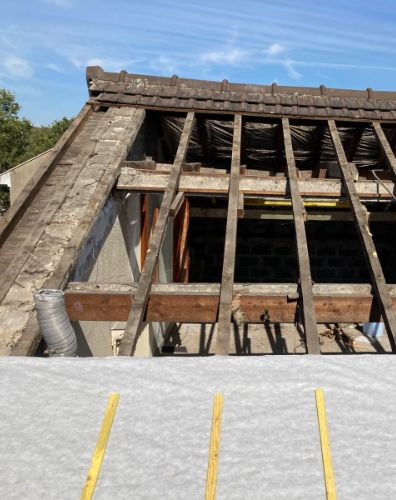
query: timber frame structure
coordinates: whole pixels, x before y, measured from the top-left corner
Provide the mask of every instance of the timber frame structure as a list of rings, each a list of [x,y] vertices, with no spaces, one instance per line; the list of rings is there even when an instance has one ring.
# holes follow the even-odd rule
[[[393,206],[396,177],[396,93],[329,89],[250,85],[171,78],[104,72],[100,67],[89,67],[86,72],[90,99],[52,152],[49,160],[33,177],[3,219],[0,236],[0,353],[10,355],[32,355],[38,347],[40,336],[33,305],[33,293],[40,288],[61,288],[66,290],[66,302],[70,320],[127,321],[119,355],[133,356],[144,322],[218,323],[216,354],[228,356],[235,301],[243,314],[243,322],[294,322],[300,310],[308,354],[320,354],[317,323],[377,321],[382,316],[392,349],[396,353],[396,286],[386,282],[370,228],[371,221],[395,221]],[[162,200],[151,235],[144,250],[140,278],[130,285],[84,283],[76,270],[95,224],[110,194],[114,192],[162,193]],[[221,283],[188,283],[183,247],[178,249],[180,262],[175,283],[159,283],[155,277],[161,248],[169,221],[181,213],[190,197],[226,199],[226,205],[214,208],[190,207],[202,216],[227,217]],[[294,223],[299,279],[297,283],[234,283],[238,221],[244,218],[292,219]],[[370,284],[313,284],[305,223],[311,220],[345,220],[354,222],[371,280]],[[168,161],[146,155],[137,159],[129,154],[144,129],[156,128],[155,115],[166,122]],[[275,213],[267,208],[272,205],[286,206],[287,210]],[[310,204],[321,207],[325,210],[309,210]],[[257,146],[259,140],[267,141],[267,147]],[[151,143],[159,142],[158,137],[151,138]],[[330,174],[336,164],[337,174]]]

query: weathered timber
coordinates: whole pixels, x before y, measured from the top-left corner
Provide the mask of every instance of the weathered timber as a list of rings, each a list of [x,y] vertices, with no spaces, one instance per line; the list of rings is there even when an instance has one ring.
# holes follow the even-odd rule
[[[320,354],[320,349],[318,333],[313,303],[312,280],[305,227],[305,211],[302,199],[299,192],[297,178],[297,174],[290,130],[289,120],[283,117],[282,122],[284,144],[286,159],[287,173],[290,189],[293,211],[299,270],[303,319],[304,325],[304,329],[307,351],[310,354]]]
[[[169,213],[170,217],[175,217],[178,213],[185,200],[185,196],[184,193],[180,192],[175,197],[171,205]]]
[[[182,173],[180,179],[179,190],[187,194],[203,194],[223,196],[228,196],[229,175],[225,173]],[[170,174],[166,172],[144,171],[123,167],[117,185],[117,189],[128,191],[164,192],[166,188]],[[286,179],[257,176],[243,175],[240,180],[240,192],[246,195],[263,196],[276,196],[285,197],[287,193],[287,183]],[[301,197],[345,198],[345,191],[340,180],[336,179],[298,179],[298,184]],[[391,199],[389,192],[378,182],[371,180],[356,181],[356,190],[363,199],[375,201],[383,199],[387,200]],[[390,181],[381,181],[393,193],[394,183]]]
[[[216,323],[218,319],[220,284],[199,284],[159,283],[152,286],[143,320],[147,322],[163,321],[168,322],[203,323]],[[65,293],[65,300],[69,319],[81,321],[127,321],[137,288],[137,284],[103,284],[84,282],[86,283],[69,283]],[[372,294],[371,284],[314,284],[313,293],[315,313],[318,323],[354,323],[377,321],[380,313]],[[253,323],[263,323],[263,310],[267,310],[270,322],[294,323],[299,300],[291,299],[298,296],[298,284],[233,284],[233,297],[240,297],[240,307],[246,322]],[[392,299],[393,308],[396,312],[396,285],[387,285],[388,292]]]
[[[381,311],[393,352],[396,352],[396,318],[392,310],[392,301],[387,288],[385,279],[368,224],[366,212],[359,198],[352,175],[341,141],[336,124],[334,120],[329,120],[328,123],[331,136],[342,175],[347,191],[358,232],[359,237],[369,270],[373,286]]]
[[[215,351],[216,355],[228,355],[230,344],[230,332],[232,313],[232,290],[234,278],[237,228],[239,192],[241,149],[242,119],[242,115],[235,115],[234,121],[234,125],[229,193],[224,252],[219,311],[217,340]]]
[[[380,123],[376,121],[372,123],[373,129],[378,141],[386,162],[389,167],[390,168],[394,178],[396,178],[396,159],[392,149],[386,136],[382,128]]]
[[[194,112],[189,112],[186,118],[172,169],[161,205],[157,221],[153,232],[150,239],[149,246],[146,256],[134,302],[131,308],[126,328],[119,352],[120,355],[133,355],[140,332],[142,322],[145,312],[153,278],[153,274],[157,264],[160,250],[165,234],[171,206],[177,192],[182,166],[187,154],[189,142],[192,131],[194,120]]]
[[[86,168],[86,174],[82,173],[81,186],[85,185],[85,193],[78,192],[75,194],[85,201],[79,208],[78,223],[73,230],[69,241],[63,248],[53,247],[53,240],[44,238],[42,242],[46,251],[59,252],[61,256],[57,263],[55,268],[39,286],[47,288],[65,288],[74,265],[78,259],[80,251],[89,237],[90,232],[119,174],[122,162],[126,157],[143,123],[145,115],[144,109],[116,109],[112,121],[108,124],[106,130],[101,132],[100,139],[95,149],[95,155],[92,159],[92,165]],[[30,355],[34,353],[40,340],[40,336],[35,313],[32,312],[19,337],[15,342],[11,351],[12,355]],[[86,175],[89,168],[94,179],[87,185]],[[56,224],[61,212],[61,208],[55,215],[50,224]],[[112,138],[117,131],[117,139]],[[72,188],[77,190],[77,185]]]

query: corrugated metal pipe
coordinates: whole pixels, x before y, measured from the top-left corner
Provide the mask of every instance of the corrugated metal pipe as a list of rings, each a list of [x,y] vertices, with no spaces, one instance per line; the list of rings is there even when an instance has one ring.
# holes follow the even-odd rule
[[[65,308],[64,293],[62,290],[45,289],[40,289],[34,296],[37,315],[40,331],[48,347],[49,356],[53,356],[72,357],[77,356],[77,342],[75,333],[72,327]]]

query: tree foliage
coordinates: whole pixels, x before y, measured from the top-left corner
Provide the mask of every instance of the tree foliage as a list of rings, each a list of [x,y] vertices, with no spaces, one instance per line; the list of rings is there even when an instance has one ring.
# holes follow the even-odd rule
[[[21,106],[16,102],[14,94],[5,89],[0,89],[0,172],[4,171],[43,152],[53,147],[70,124],[71,120],[65,117],[59,120],[55,121],[49,126],[34,126],[29,120],[19,117]]]

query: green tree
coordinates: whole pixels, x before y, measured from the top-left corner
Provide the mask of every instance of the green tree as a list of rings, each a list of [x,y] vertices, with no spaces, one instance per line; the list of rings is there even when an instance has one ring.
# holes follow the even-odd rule
[[[72,120],[64,117],[48,126],[34,126],[28,119],[19,117],[21,107],[15,99],[15,95],[6,89],[0,89],[0,173],[13,167],[53,147],[70,124]],[[5,205],[4,198],[4,190],[0,195],[0,205]]]

